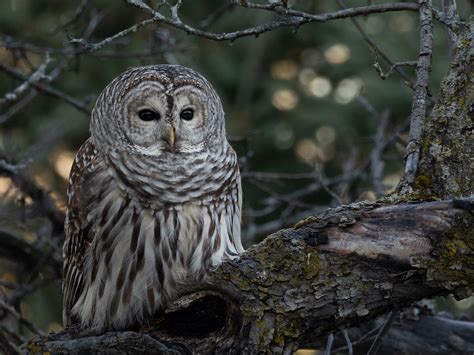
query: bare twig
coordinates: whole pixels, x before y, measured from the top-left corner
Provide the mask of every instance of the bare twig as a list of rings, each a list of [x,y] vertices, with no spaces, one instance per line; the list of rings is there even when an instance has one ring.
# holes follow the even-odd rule
[[[153,9],[141,0],[127,0],[127,3],[149,13],[152,17],[130,27],[114,35],[96,43],[89,43],[81,39],[73,39],[72,42],[83,46],[90,51],[95,51],[116,40],[122,38],[144,26],[154,23],[161,23],[166,24],[183,31],[189,34],[217,41],[233,41],[239,38],[249,36],[257,36],[263,33],[285,27],[298,27],[304,24],[314,22],[323,22],[375,13],[379,13],[391,11],[418,11],[418,5],[413,3],[390,3],[386,4],[365,6],[321,14],[311,14],[294,10],[290,10],[282,6],[252,4],[246,1],[246,6],[253,8],[273,11],[282,16],[272,21],[238,31],[217,33],[205,31],[188,25],[182,22],[179,18],[177,12],[181,2],[171,7],[172,14],[172,18],[168,18],[156,10]]]
[[[354,345],[356,345],[373,340],[374,340],[381,329],[383,327],[384,323],[379,326],[377,326],[372,329],[364,334],[358,339],[357,340],[351,341],[350,345],[348,344],[345,346],[337,348],[332,351],[332,353],[336,353],[336,354],[343,351],[349,351],[350,348],[353,348]]]
[[[377,117],[378,113],[377,111],[371,103],[364,97],[360,95],[356,97],[356,101],[365,109],[371,114],[375,117],[376,115]]]
[[[306,173],[291,173],[269,172],[245,171],[240,174],[244,178],[254,178],[263,181],[286,180],[314,180],[315,176],[314,172]]]
[[[399,187],[401,193],[408,192],[411,186],[415,180],[421,148],[422,123],[425,118],[427,110],[427,103],[429,96],[429,87],[428,89],[431,67],[432,45],[433,43],[432,4],[431,0],[420,0],[420,50],[416,72],[416,81],[414,87],[412,110],[410,118],[410,123],[409,142],[407,148],[407,153],[404,178]]]
[[[3,300],[0,299],[0,308],[7,312],[14,317],[22,324],[26,326],[29,330],[35,334],[42,335],[43,335],[43,332],[42,332],[33,325],[29,320],[25,318],[9,305]]]
[[[55,88],[50,85],[45,83],[35,82],[30,82],[30,85],[36,89],[48,95],[59,99],[69,104],[74,107],[80,111],[90,115],[90,111],[87,107],[89,103],[88,102],[80,101],[73,97]],[[16,69],[6,65],[0,63],[0,70],[4,72],[10,76],[15,78],[19,80],[27,81],[29,78]]]
[[[179,45],[168,46],[165,48],[146,48],[141,51],[127,51],[111,50],[89,51],[85,48],[76,46],[60,47],[44,47],[29,43],[16,40],[10,37],[4,36],[0,38],[0,46],[10,50],[18,50],[26,52],[42,54],[48,53],[52,55],[65,55],[75,57],[86,55],[98,58],[138,58],[136,59],[151,57],[171,52],[184,52],[189,51],[189,46]]]
[[[347,330],[345,329],[341,331],[346,341],[348,351],[348,355],[353,355],[353,348],[352,343],[348,334]]]
[[[51,34],[54,34],[70,26],[79,20],[84,13],[87,7],[89,0],[81,0],[81,2],[79,5],[75,10],[71,18],[65,21],[61,24],[54,28],[51,32]]]
[[[443,11],[446,17],[449,21],[458,21],[459,19],[456,2],[455,0],[442,0]],[[454,44],[456,40],[456,36],[455,34],[450,27],[447,27],[448,34],[449,38],[449,57],[451,60],[452,56],[452,52]]]
[[[227,12],[231,11],[234,8],[232,3],[226,3],[217,8],[217,10],[212,13],[206,18],[200,22],[200,25],[201,29],[207,29],[218,20],[221,16]]]
[[[234,4],[249,8],[272,11],[285,16],[292,16],[318,22],[324,22],[336,19],[351,17],[373,13],[377,13],[391,11],[409,10],[414,11],[418,11],[418,5],[414,3],[393,3],[363,6],[361,7],[344,9],[336,12],[323,14],[311,14],[296,10],[290,9],[277,3],[259,4],[246,1],[244,4],[236,0],[232,0]]]
[[[418,62],[416,61],[408,61],[396,62],[392,64],[387,72],[388,73],[384,73],[379,63],[376,58],[374,65],[373,63],[373,66],[377,71],[380,77],[384,80],[388,78],[393,72],[396,68],[403,66],[416,66]],[[378,52],[375,52],[375,56],[377,56]]]
[[[2,124],[9,120],[9,119],[15,115],[29,104],[37,95],[37,91],[32,89],[29,93],[20,100],[10,107],[5,113],[1,114],[0,115],[0,124]]]
[[[147,19],[128,28],[112,36],[105,39],[98,43],[94,44],[89,43],[82,39],[71,39],[71,43],[80,45],[84,47],[88,51],[94,51],[98,50],[104,46],[116,40],[124,37],[130,34],[147,25],[155,22],[155,19]]]
[[[306,203],[300,202],[298,199],[294,198],[293,199],[291,195],[286,195],[280,194],[264,184],[263,184],[256,180],[252,180],[254,181],[248,181],[258,188],[272,196],[271,204],[272,204],[276,201],[273,200],[278,200],[286,203],[293,206],[307,208],[311,208],[311,205]]]
[[[364,40],[370,47],[373,51],[376,58],[379,54],[389,65],[394,66],[394,69],[399,75],[403,77],[409,87],[412,88],[413,84],[412,78],[406,74],[404,70],[399,67],[401,66],[395,66],[395,62],[383,51],[379,48],[373,40],[367,34],[359,23],[356,18],[350,18],[351,21],[361,35]],[[341,8],[346,9],[345,4],[343,0],[336,0]]]
[[[325,355],[329,355],[331,354],[332,344],[333,346],[334,337],[332,333],[327,336],[327,341],[324,353]]]
[[[378,125],[377,131],[374,137],[374,141],[375,145],[371,153],[370,158],[371,162],[370,166],[371,168],[372,182],[375,192],[378,198],[384,194],[385,189],[382,183],[384,163],[381,156],[384,150],[385,132],[388,124],[390,112],[386,109],[380,116],[380,121]]]
[[[321,184],[322,188],[336,200],[339,205],[343,205],[344,203],[340,196],[337,194],[332,190],[324,183],[325,179],[322,171],[317,163],[315,164],[314,165],[314,171],[316,172],[318,179]]]
[[[45,71],[47,67],[51,60],[48,54],[47,54],[44,62],[40,64],[34,73],[27,77],[25,81],[13,90],[5,94],[3,99],[0,99],[0,104],[2,104],[18,100],[30,87],[38,83],[46,77]]]
[[[19,349],[16,345],[9,341],[9,340],[6,336],[2,330],[0,330],[0,349],[4,354],[8,354],[12,355],[21,354],[20,350]]]
[[[20,344],[26,341],[27,339],[8,328],[4,326],[0,326],[0,331],[1,331],[11,339],[15,341],[16,344]]]
[[[376,354],[383,340],[383,338],[386,334],[390,328],[394,321],[398,315],[399,311],[391,311],[376,336],[372,344],[367,353],[367,355],[371,355]]]
[[[55,231],[60,231],[63,227],[64,215],[57,208],[53,200],[47,191],[40,188],[26,170],[24,164],[18,165],[12,163],[4,157],[0,157],[0,176],[4,176],[9,177],[12,181],[19,189],[24,194],[31,197],[33,201],[37,203],[44,215],[50,219],[54,226]]]

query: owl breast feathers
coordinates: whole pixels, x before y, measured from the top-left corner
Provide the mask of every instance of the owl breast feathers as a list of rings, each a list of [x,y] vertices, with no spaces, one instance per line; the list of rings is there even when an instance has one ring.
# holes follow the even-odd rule
[[[99,331],[123,329],[131,325],[144,323],[176,296],[177,285],[189,279],[201,280],[209,269],[227,259],[235,258],[243,250],[240,238],[240,228],[242,193],[236,155],[226,140],[223,109],[219,98],[207,80],[191,69],[173,65],[155,65],[127,70],[106,87],[99,97],[93,111],[90,127],[91,136],[78,151],[70,176],[68,192],[68,207],[65,225],[66,238],[64,246],[63,316],[65,327],[78,322],[82,328]]]

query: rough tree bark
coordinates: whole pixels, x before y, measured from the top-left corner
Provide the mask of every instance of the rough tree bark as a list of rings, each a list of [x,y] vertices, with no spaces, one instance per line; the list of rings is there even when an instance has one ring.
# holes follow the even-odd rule
[[[24,350],[33,352],[86,351],[127,351],[164,352],[174,349],[181,352],[246,352],[264,351],[289,353],[312,342],[318,337],[340,327],[358,323],[425,297],[450,293],[464,297],[474,283],[473,257],[474,253],[474,197],[460,200],[392,204],[376,203],[358,203],[330,210],[317,217],[311,217],[292,228],[280,231],[268,237],[261,243],[248,249],[238,262],[225,263],[211,274],[207,283],[188,287],[177,301],[148,328],[135,333],[114,333],[72,340],[70,332],[35,339],[25,346]]]
[[[290,353],[296,349],[312,343],[322,335],[372,319],[391,310],[406,306],[419,299],[451,293],[460,298],[471,295],[474,282],[474,228],[473,165],[472,160],[474,145],[472,131],[473,80],[470,55],[472,36],[469,26],[435,13],[438,19],[449,25],[453,35],[453,59],[435,105],[430,115],[422,117],[420,159],[414,181],[402,181],[399,190],[402,194],[389,197],[375,203],[362,202],[336,208],[299,222],[292,228],[276,232],[259,244],[248,249],[238,262],[226,263],[211,273],[206,284],[188,286],[182,290],[181,297],[147,327],[133,331],[88,335],[69,329],[57,334],[34,338],[22,347],[24,353],[53,352],[103,352],[189,353],[214,352],[277,352]],[[467,336],[463,337],[472,347],[472,324],[457,324]]]
[[[421,198],[436,197],[468,196],[474,192],[474,167],[473,160],[474,152],[473,113],[474,91],[471,54],[472,48],[472,32],[469,24],[453,20],[452,18],[443,18],[449,27],[452,43],[452,57],[449,70],[441,86],[437,101],[431,113],[420,118],[422,122],[417,128],[421,147],[421,159],[417,166],[416,179],[412,181],[402,180],[399,189],[402,193],[415,193]]]

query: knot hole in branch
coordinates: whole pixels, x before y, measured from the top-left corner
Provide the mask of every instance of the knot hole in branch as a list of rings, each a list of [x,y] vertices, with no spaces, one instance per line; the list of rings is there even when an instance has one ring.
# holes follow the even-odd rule
[[[220,294],[210,291],[203,291],[183,296],[172,304],[161,317],[159,326],[160,330],[168,336],[174,337],[197,338],[203,338],[212,334],[215,337],[230,338],[239,333],[241,322],[241,314],[237,303],[225,295]]]

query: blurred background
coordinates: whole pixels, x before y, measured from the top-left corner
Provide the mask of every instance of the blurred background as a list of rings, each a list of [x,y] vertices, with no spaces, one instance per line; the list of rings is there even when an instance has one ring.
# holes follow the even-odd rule
[[[297,28],[284,28],[254,37],[239,38],[234,42],[217,42],[193,36],[164,25],[152,24],[92,52],[82,51],[81,43],[70,41],[81,38],[93,44],[147,18],[146,14],[119,1],[96,0],[69,2],[57,0],[4,0],[0,4],[0,95],[3,99],[0,114],[0,149],[2,156],[31,175],[39,192],[49,191],[56,207],[64,212],[68,174],[76,151],[88,136],[89,112],[100,91],[116,76],[130,66],[161,63],[176,63],[196,69],[212,83],[221,97],[225,108],[228,137],[240,157],[244,194],[243,238],[247,247],[270,233],[326,208],[359,200],[373,200],[394,190],[402,174],[412,94],[409,83],[414,77],[414,66],[402,67],[402,74],[395,71],[384,80],[379,73],[388,73],[390,66],[383,58],[386,54],[393,62],[417,60],[419,46],[418,13],[405,11],[357,17],[355,25],[351,19],[309,24]],[[47,266],[51,257],[59,263],[58,246],[62,244],[62,234],[30,196],[13,184],[11,177],[2,172],[0,179],[0,235],[3,244],[29,250],[12,255],[0,250],[0,293],[4,300],[0,309],[1,328],[20,339],[28,338],[32,331],[48,332],[61,329],[61,295],[57,271]],[[229,32],[270,21],[276,17],[274,13],[233,6],[227,0],[185,1],[180,11],[181,18],[186,24],[213,32]],[[47,85],[76,102],[35,90],[24,90],[19,98],[9,99],[7,94],[18,88],[22,81],[13,78],[8,69],[28,77],[47,59],[46,51],[50,58],[44,72],[51,78]],[[448,66],[449,51],[446,31],[435,23],[431,90],[434,98]],[[294,8],[312,13],[339,11],[340,5],[334,1],[301,1],[289,2]],[[438,301],[438,307],[460,314],[473,315],[473,299],[456,302],[449,298]],[[458,2],[460,15],[470,14],[469,2]],[[367,1],[346,1],[346,7],[367,6]],[[150,5],[159,8],[161,1],[149,1]],[[376,44],[376,49],[364,39],[364,35]],[[27,261],[34,253],[35,261]]]

